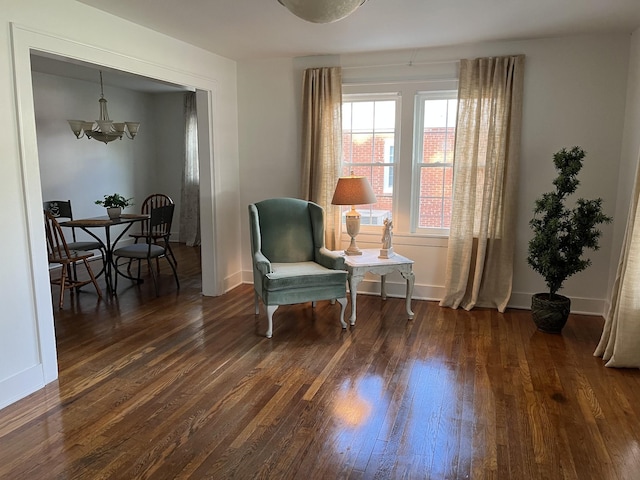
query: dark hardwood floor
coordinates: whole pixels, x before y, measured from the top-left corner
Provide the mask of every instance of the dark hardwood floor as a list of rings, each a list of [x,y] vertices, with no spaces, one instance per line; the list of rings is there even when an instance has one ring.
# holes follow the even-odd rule
[[[282,307],[275,314],[273,339],[265,339],[266,315],[254,316],[252,286],[243,285],[217,298],[201,297],[198,249],[176,247],[182,287],[178,294],[169,268],[163,265],[160,298],[156,298],[150,280],[139,287],[120,282],[118,297],[100,302],[88,286],[56,315],[60,380],[0,411],[0,479],[253,479],[399,479],[640,479],[640,370],[607,369],[592,355],[602,329],[602,318],[572,315],[562,335],[537,333],[527,311],[510,310],[503,315],[491,310],[459,311],[440,308],[435,302],[413,301],[415,320],[407,322],[403,299],[359,296],[357,326],[342,331],[338,322],[339,307],[328,302]]]

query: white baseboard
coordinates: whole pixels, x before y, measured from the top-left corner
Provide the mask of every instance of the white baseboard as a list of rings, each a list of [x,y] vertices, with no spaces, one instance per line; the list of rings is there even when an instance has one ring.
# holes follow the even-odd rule
[[[243,283],[251,283],[253,282],[243,282],[244,272],[238,272],[230,276],[225,277],[224,280],[223,290],[225,293],[242,284]]]
[[[603,316],[607,303],[605,299],[594,299],[578,297],[571,297],[571,312],[577,314]],[[412,298],[416,300],[438,301],[444,296],[444,288],[441,286],[419,284],[415,283]],[[531,298],[534,292],[530,293],[518,292],[513,292],[507,308],[524,309],[529,310],[531,307]],[[358,294],[380,295],[380,280],[372,279],[365,278],[358,286]],[[392,281],[387,280],[386,285],[387,296],[391,297],[404,298],[406,293],[406,282]],[[253,271],[242,271],[242,283],[253,284]]]
[[[45,386],[42,364],[38,364],[6,379],[0,382],[0,409],[5,407],[27,396]]]

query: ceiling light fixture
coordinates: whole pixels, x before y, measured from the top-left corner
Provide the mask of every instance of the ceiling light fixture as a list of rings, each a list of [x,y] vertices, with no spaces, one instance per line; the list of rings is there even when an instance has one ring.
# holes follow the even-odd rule
[[[350,15],[359,7],[368,0],[325,0],[321,1],[317,0],[277,0],[292,13],[300,18],[313,23],[331,23],[342,19]]]
[[[104,97],[103,86],[102,71],[100,71],[100,78],[101,96],[99,100],[99,105],[100,111],[99,116],[99,120],[94,121],[72,120],[67,120],[71,129],[78,140],[85,135],[88,139],[92,139],[103,142],[106,144],[116,139],[121,139],[125,134],[128,138],[132,139],[136,136],[141,122],[114,122],[109,119],[107,108],[107,101]],[[98,126],[94,129],[96,122]]]

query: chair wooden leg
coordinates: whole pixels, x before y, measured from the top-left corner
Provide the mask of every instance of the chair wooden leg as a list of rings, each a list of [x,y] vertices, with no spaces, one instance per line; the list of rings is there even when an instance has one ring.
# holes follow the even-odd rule
[[[340,298],[336,300],[341,304],[340,321],[343,329],[347,329],[347,325],[344,319],[344,316],[347,304],[347,299],[345,296],[344,298]]]
[[[97,282],[95,275],[94,275],[92,270],[89,265],[88,261],[85,258],[83,261],[88,272],[92,282],[100,299],[102,298],[102,293],[100,288]]]
[[[61,309],[63,308],[64,296],[67,274],[67,266],[63,265],[61,269],[60,287],[59,304],[59,308]]]
[[[75,285],[77,282],[77,278],[76,265],[74,261],[73,263],[66,266],[67,272],[66,277],[66,281],[69,286],[70,294],[71,298],[73,298],[76,291],[79,291],[80,287]]]
[[[272,338],[273,326],[273,315],[279,306],[280,305],[269,305],[267,306],[268,328],[266,334],[266,338]]]

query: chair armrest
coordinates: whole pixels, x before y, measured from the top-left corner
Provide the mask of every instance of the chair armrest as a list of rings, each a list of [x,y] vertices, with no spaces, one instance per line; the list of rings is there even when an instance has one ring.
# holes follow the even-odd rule
[[[271,262],[267,258],[261,251],[257,251],[254,255],[253,261],[256,268],[260,271],[262,275],[265,275],[272,272]]]
[[[331,251],[324,247],[323,247],[318,250],[316,257],[316,262],[325,267],[336,270],[346,270],[345,262],[344,257],[340,252],[335,252]]]

